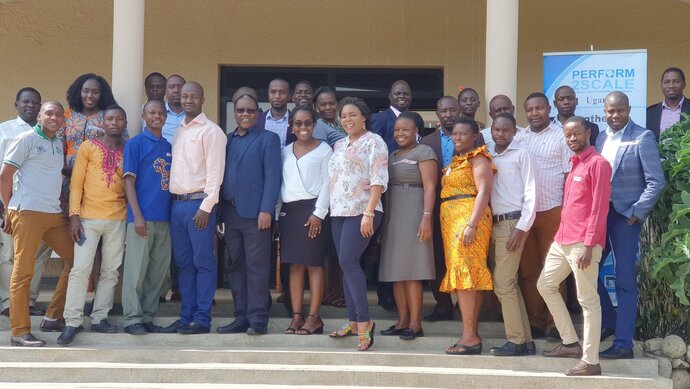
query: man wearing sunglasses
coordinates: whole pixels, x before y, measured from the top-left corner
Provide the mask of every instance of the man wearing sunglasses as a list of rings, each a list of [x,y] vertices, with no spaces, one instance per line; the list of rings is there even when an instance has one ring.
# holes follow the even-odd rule
[[[269,300],[266,298],[269,294],[271,235],[271,222],[277,201],[281,183],[281,142],[278,134],[258,126],[258,105],[255,96],[245,94],[236,99],[234,111],[237,128],[228,135],[226,153],[225,173],[221,190],[222,205],[221,218],[224,228],[224,238],[230,260],[229,281],[234,303],[234,322],[216,329],[220,333],[238,333],[245,332],[249,335],[267,334]]]

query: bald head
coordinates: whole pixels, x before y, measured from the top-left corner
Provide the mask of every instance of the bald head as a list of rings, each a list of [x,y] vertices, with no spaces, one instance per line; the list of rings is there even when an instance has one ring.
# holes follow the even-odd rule
[[[190,82],[185,83],[182,87],[181,93],[184,94],[186,90],[189,93],[195,93],[201,96],[202,97],[204,97],[204,91],[202,86],[198,83],[194,81],[190,81]]]
[[[604,112],[609,128],[615,132],[616,132],[626,127],[629,121],[631,109],[627,95],[621,92],[616,91],[608,94],[604,100]]]
[[[499,113],[508,113],[514,116],[515,108],[511,100],[508,96],[504,95],[496,95],[490,100],[489,107],[489,114],[493,120]]]
[[[410,86],[408,82],[403,80],[396,80],[392,85],[389,94],[389,99],[391,106],[399,111],[403,112],[407,110],[411,104],[412,98],[412,94]]]
[[[253,96],[255,100],[258,100],[258,96],[256,90],[250,87],[244,86],[238,88],[235,92],[232,97],[232,101],[234,105],[235,104],[240,96],[247,95]]]
[[[204,95],[204,91],[201,85],[196,82],[192,81],[184,84],[181,90],[181,103],[186,116],[187,124],[197,116],[202,113],[203,104],[205,100]]]
[[[615,91],[608,94],[605,99],[605,103],[609,102],[612,104],[621,104],[627,106],[629,106],[629,99],[627,95],[625,93],[617,91]]]

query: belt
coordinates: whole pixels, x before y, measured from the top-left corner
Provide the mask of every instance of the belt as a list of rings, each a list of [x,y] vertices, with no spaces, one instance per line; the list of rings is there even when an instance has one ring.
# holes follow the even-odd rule
[[[493,218],[493,223],[497,223],[502,221],[509,220],[519,219],[521,216],[521,212],[519,211],[514,211],[516,212],[511,212],[499,215],[494,215]]]
[[[445,198],[441,198],[441,203],[448,201],[460,199],[471,198],[476,197],[476,195],[468,194],[460,194],[458,195],[457,195]]]
[[[421,184],[407,183],[390,183],[387,185],[392,186],[396,186],[406,188],[423,188],[423,185]]]
[[[207,194],[203,192],[194,192],[196,193],[182,194],[172,194],[172,199],[176,201],[188,201],[192,200],[203,199],[207,197]]]
[[[228,205],[234,207],[236,207],[236,204],[234,199],[232,200],[227,200],[223,199],[223,204]]]

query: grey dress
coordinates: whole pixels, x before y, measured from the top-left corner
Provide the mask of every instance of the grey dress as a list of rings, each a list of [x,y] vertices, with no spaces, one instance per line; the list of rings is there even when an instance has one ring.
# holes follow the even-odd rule
[[[419,162],[427,160],[437,160],[436,153],[428,145],[419,144],[414,148],[399,158],[394,151],[389,157],[388,165],[389,173],[389,181],[384,208],[386,216],[383,233],[383,243],[379,271],[379,280],[386,282],[413,280],[428,280],[435,279],[435,272],[433,242],[432,238],[421,243],[417,236],[418,228],[424,211],[423,206],[423,191],[421,174],[419,168]]]

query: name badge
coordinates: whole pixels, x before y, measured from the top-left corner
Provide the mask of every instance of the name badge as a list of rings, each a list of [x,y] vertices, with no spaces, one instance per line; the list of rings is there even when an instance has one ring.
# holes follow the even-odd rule
[[[619,145],[619,147],[625,147],[631,145],[635,145],[639,144],[640,141],[638,140],[633,141],[621,142]]]
[[[171,153],[166,153],[167,158],[168,157],[171,157]]]
[[[574,182],[580,182],[582,181],[582,177],[576,176],[574,176],[573,179]]]

